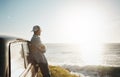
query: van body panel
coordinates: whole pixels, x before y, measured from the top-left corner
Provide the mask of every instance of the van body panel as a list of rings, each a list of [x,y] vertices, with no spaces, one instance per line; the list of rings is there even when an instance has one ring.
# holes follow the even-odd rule
[[[15,37],[7,36],[1,36],[0,34],[0,68],[1,66],[0,71],[0,77],[22,77],[24,74],[24,77],[32,77],[32,72],[33,68],[31,67],[33,67],[29,62],[28,64],[28,59],[27,59],[29,56],[29,50],[27,42],[28,44],[28,42],[23,40],[19,40]]]

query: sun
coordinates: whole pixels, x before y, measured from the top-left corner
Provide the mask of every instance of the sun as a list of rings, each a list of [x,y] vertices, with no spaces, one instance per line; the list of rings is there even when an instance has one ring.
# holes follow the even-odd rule
[[[104,31],[105,33],[104,27],[105,25],[104,20],[105,18],[103,13],[101,12],[103,11],[99,11],[98,8],[87,7],[81,8],[72,9],[72,12],[71,9],[63,10],[63,13],[61,13],[60,20],[62,29],[60,33],[62,33],[61,36],[61,37],[63,36],[65,41],[66,39],[69,42],[75,43],[88,42],[99,42],[97,41],[102,42],[104,39]]]

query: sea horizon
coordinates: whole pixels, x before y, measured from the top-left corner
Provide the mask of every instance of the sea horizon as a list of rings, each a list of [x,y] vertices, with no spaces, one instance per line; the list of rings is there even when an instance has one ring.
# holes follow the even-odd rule
[[[98,45],[94,47],[94,46],[89,47],[85,47],[85,48],[89,48],[88,49],[84,49],[82,52],[81,47],[83,46],[76,44],[54,43],[48,43],[47,45],[46,43],[47,50],[45,54],[47,58],[49,65],[56,65],[61,66],[65,68],[70,70],[71,71],[75,72],[79,74],[83,74],[86,77],[120,77],[120,74],[117,73],[120,72],[120,43],[108,43],[103,45],[103,47],[96,47],[100,45]],[[89,49],[93,50],[94,51],[89,51]],[[92,49],[91,48],[91,47],[94,48]]]

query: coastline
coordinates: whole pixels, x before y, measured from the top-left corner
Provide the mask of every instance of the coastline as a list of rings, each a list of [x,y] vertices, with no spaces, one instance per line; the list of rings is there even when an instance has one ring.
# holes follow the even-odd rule
[[[86,77],[88,76],[89,77],[120,77],[120,67],[112,66],[108,66],[94,65],[89,65],[83,66],[79,66],[75,65],[77,66],[67,65],[63,65],[65,66],[61,66],[66,69],[67,69],[72,72],[79,73],[77,74],[82,74]]]

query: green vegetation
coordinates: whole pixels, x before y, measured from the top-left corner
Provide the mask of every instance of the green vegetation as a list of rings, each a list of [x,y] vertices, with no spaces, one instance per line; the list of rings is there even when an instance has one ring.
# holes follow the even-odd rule
[[[50,71],[51,73],[51,77],[78,77],[80,76],[76,76],[75,74],[72,74],[67,70],[59,66],[49,66]],[[39,77],[42,77],[41,73],[39,73]]]

